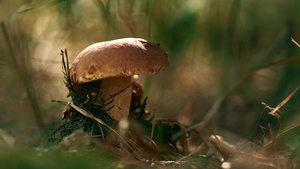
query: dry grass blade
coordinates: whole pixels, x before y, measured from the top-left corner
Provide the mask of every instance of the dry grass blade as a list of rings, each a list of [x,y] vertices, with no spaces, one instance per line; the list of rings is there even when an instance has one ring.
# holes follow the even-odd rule
[[[90,113],[87,111],[86,111],[83,109],[77,106],[73,103],[72,102],[70,103],[71,107],[72,107],[76,110],[83,115],[87,117],[95,120],[101,124],[106,126],[106,124],[101,120],[97,118],[91,113]]]
[[[260,122],[262,117],[266,110],[267,109],[271,110],[271,112],[269,112],[269,115],[271,115],[276,118],[279,122],[279,130],[280,130],[282,125],[281,122],[281,116],[277,113],[281,107],[287,103],[297,91],[300,87],[299,85],[293,92],[280,103],[274,108],[272,108],[266,104],[267,103],[262,102],[263,106],[264,104],[265,106],[264,110],[257,124],[251,139],[252,141],[257,130],[257,128]],[[274,133],[272,131],[270,124],[268,124],[268,125],[270,132],[271,135],[273,139],[274,142],[275,140],[276,136],[277,138],[277,133],[275,136]]]
[[[291,41],[295,44],[300,48],[300,46],[291,36]]]
[[[270,132],[271,137],[273,140],[274,142],[275,140],[275,136],[273,132],[273,130],[270,123],[268,123],[268,128]]]
[[[181,158],[177,160],[178,162],[183,160],[199,152],[204,146],[205,144],[206,146],[206,144],[211,136],[212,135],[210,135],[205,138],[205,139],[194,151],[187,155],[182,157],[183,158]]]
[[[103,141],[104,139],[104,133],[102,127],[98,122],[97,124],[100,130],[101,134],[101,137]]]
[[[298,125],[291,126],[284,129],[278,134],[278,138],[279,137],[283,135],[286,134],[292,130],[297,128],[300,127],[300,124],[296,124]]]
[[[105,123],[100,119],[96,117],[91,113],[77,106],[73,103],[72,102],[70,103],[71,107],[72,107],[80,113],[85,116],[92,119],[101,124],[105,126],[119,137],[134,153],[135,151],[127,142],[118,132],[111,127]]]
[[[51,100],[51,102],[55,102],[60,104],[63,105],[67,105],[69,103],[67,101],[53,100]]]
[[[54,0],[56,1],[46,2],[41,4],[36,6],[37,7],[30,8],[19,12],[16,14],[22,14],[30,11],[39,9],[47,7],[51,5],[52,5],[63,2],[63,1],[67,1],[65,0]]]
[[[62,125],[49,135],[51,136],[49,137],[55,136],[56,133],[61,129],[68,125],[69,125],[70,122],[66,122],[66,123]]]
[[[279,131],[281,128],[281,117],[275,112],[279,111],[280,108],[290,100],[293,95],[297,92],[300,87],[299,85],[293,92],[280,103],[274,108],[270,108],[270,107],[266,105],[266,107],[270,109],[272,111],[269,114],[273,116],[279,120]],[[272,137],[274,141],[276,137],[278,137],[294,128],[298,127],[300,125],[296,125],[296,126],[289,128],[285,130],[277,135],[278,134],[272,136]],[[269,144],[272,142],[267,143]]]
[[[251,138],[250,140],[253,141],[255,135],[261,121],[267,109],[267,107],[265,106],[263,111],[257,123]]]
[[[179,165],[180,163],[180,161],[156,161],[156,163],[164,165],[171,164],[175,164]]]
[[[225,152],[223,147],[217,135],[213,132],[212,131],[212,136],[213,136],[217,144],[218,149],[222,156],[225,160],[228,158],[226,157],[227,155]]]
[[[299,85],[293,92],[280,103],[269,113],[270,115],[277,116],[275,113],[285,104],[287,103],[296,92],[300,87]]]

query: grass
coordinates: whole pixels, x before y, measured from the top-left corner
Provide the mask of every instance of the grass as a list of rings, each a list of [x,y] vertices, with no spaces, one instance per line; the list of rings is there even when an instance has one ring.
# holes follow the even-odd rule
[[[52,168],[96,168],[94,167],[103,168],[118,168],[118,165],[113,158],[104,153],[94,152],[86,150],[75,153],[58,151],[57,150],[43,150],[28,148],[16,148],[13,150],[6,150],[4,148],[0,158],[2,162],[2,167],[8,169],[18,168],[22,165],[22,168]],[[50,151],[46,153],[45,151]]]
[[[264,108],[263,102],[274,108],[299,86],[299,56],[300,50],[296,42],[300,41],[299,31],[300,3],[296,1],[282,2],[278,0],[272,1],[243,1],[233,0],[225,1],[217,0],[213,1],[175,0],[171,2],[166,0],[154,1],[150,0],[140,1],[135,0],[123,1],[104,0],[77,1],[63,0],[42,2],[34,0],[29,1],[21,0],[17,2],[0,1],[0,17],[2,32],[0,38],[0,94],[0,126],[15,142],[15,148],[3,148],[0,154],[0,161],[6,161],[3,168],[16,168],[20,166],[31,168],[52,167],[71,168],[83,166],[90,168],[94,165],[104,166],[108,168],[129,167],[144,165],[138,162],[127,166],[124,159],[115,157],[114,151],[101,147],[96,150],[90,147],[78,148],[78,152],[71,152],[63,146],[59,148],[47,147],[41,136],[50,134],[61,125],[61,113],[65,108],[50,100],[70,101],[66,98],[67,89],[63,83],[63,75],[61,71],[60,49],[68,48],[70,63],[82,49],[95,42],[127,37],[141,37],[160,44],[170,58],[170,67],[154,76],[141,76],[140,81],[143,85],[144,97],[148,96],[148,107],[151,112],[155,112],[157,119],[166,119],[180,122],[184,116],[188,130],[195,129],[202,137],[192,136],[190,146],[196,148],[205,143],[197,152],[184,156],[184,160],[157,161],[154,166],[159,168],[164,166],[178,168],[195,166],[202,169],[208,166],[221,167],[226,145],[232,145],[236,148],[229,158],[232,163],[248,165],[247,161],[259,160],[262,168],[290,167],[295,169],[299,164],[299,91],[294,94],[287,103],[279,107],[282,125],[281,130],[269,130],[276,127],[278,120],[269,115],[269,109],[259,120]],[[249,141],[259,121],[254,141],[264,145],[259,147]],[[211,136],[211,130],[223,139],[218,140]],[[246,161],[234,161],[238,155],[243,156]],[[215,140],[215,144],[207,143]],[[41,135],[38,131],[43,131]],[[57,161],[52,163],[47,161]]]

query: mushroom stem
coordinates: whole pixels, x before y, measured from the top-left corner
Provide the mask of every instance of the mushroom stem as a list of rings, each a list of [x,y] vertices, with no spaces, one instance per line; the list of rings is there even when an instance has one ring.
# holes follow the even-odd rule
[[[126,76],[122,77],[116,77],[106,78],[101,80],[101,87],[98,96],[98,100],[103,100],[107,100],[107,102],[111,101],[106,99],[110,98],[110,97],[119,92],[121,92],[112,98],[114,101],[110,104],[115,106],[107,112],[111,117],[118,121],[125,120],[127,120],[129,114],[131,99],[132,91],[131,87],[127,88],[126,90],[122,91],[124,89],[130,85],[131,81],[131,76]],[[107,106],[107,108],[111,107],[112,106]]]

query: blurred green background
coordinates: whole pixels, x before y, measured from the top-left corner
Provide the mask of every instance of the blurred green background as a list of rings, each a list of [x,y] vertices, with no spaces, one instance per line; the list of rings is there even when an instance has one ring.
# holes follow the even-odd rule
[[[260,0],[245,1],[237,0],[89,0],[50,0],[46,1],[38,0],[0,0],[0,20],[6,28],[10,43],[1,31],[0,42],[0,127],[14,134],[16,138],[23,139],[35,135],[37,127],[35,120],[34,112],[40,112],[47,131],[51,132],[61,124],[61,113],[64,107],[57,103],[51,103],[52,99],[67,101],[67,89],[63,83],[60,50],[67,48],[71,63],[78,53],[92,43],[127,37],[134,37],[143,38],[159,44],[167,53],[170,59],[170,66],[156,75],[150,75],[140,76],[140,82],[144,85],[145,96],[149,96],[149,108],[159,118],[179,120],[183,117],[187,117],[186,124],[190,125],[200,122],[217,99],[227,92],[237,81],[241,80],[239,84],[230,90],[213,117],[211,125],[224,129],[241,137],[250,138],[264,107],[261,102],[274,107],[290,94],[300,83],[300,67],[299,60],[300,48],[291,42],[291,37],[300,42],[300,1]],[[281,108],[283,120],[283,127],[298,124],[300,120],[300,92],[297,92],[289,102]],[[273,66],[262,68],[273,63],[278,63]],[[14,52],[10,53],[9,46]]]

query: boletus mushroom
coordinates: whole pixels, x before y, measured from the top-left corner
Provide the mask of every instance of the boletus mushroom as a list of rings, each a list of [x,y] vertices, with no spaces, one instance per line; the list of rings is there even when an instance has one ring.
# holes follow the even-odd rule
[[[127,88],[131,83],[131,75],[151,74],[155,74],[169,65],[169,60],[167,55],[164,50],[159,47],[159,45],[139,38],[123,38],[125,39],[120,39],[92,44],[83,50],[75,59],[70,69],[70,76],[76,78],[76,83],[83,84],[96,81],[99,81],[99,91],[97,100],[101,101],[106,100],[114,96],[112,104],[115,106],[107,112],[111,117],[118,121],[123,119],[127,120],[129,113],[132,92],[131,87]],[[119,92],[116,96],[115,94]]]

